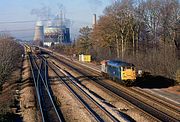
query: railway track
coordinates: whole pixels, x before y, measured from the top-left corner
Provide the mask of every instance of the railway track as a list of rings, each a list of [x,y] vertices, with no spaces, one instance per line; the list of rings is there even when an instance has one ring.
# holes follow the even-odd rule
[[[142,90],[138,88],[132,88],[134,87],[130,88],[131,92],[137,93],[139,95],[145,97],[141,99],[145,99],[143,100],[147,102],[149,101],[152,102],[153,100],[153,103],[150,103],[157,106],[163,111],[167,111],[165,112],[170,114],[169,115],[175,118],[176,118],[180,119],[179,114],[180,116],[180,108],[177,106],[173,104],[175,103],[165,100],[167,99],[163,99],[157,96],[155,96],[146,92],[147,91]],[[161,106],[162,105],[164,106]],[[167,107],[164,107],[165,106]]]
[[[61,81],[67,88],[75,97],[84,107],[94,119],[96,121],[100,122],[105,121],[109,121],[118,122],[120,121],[109,112],[101,105],[90,95],[78,84],[72,79],[74,79],[70,74],[63,70],[57,65],[56,65],[53,63],[52,62],[49,66],[52,70],[61,80]],[[65,79],[63,78],[66,77]],[[48,63],[50,64],[50,62]]]
[[[46,60],[42,60],[41,58],[30,54],[29,57],[30,64],[32,75],[33,80],[36,92],[37,103],[38,103],[40,114],[40,120],[36,120],[38,121],[47,122],[63,122],[64,120],[64,119],[60,111],[57,107],[56,103],[54,101],[53,94],[50,86],[48,81],[48,77],[47,70],[48,70],[46,64],[47,63]]]
[[[144,94],[140,93],[140,90],[135,89],[131,88],[127,88],[116,83],[112,83],[118,85],[118,87],[107,82],[105,81],[107,80],[98,79],[95,77],[87,77],[96,83],[102,86],[110,91],[134,104],[134,105],[138,107],[142,110],[150,114],[156,118],[161,121],[169,121],[174,122],[179,121],[179,110],[175,109],[177,108],[171,107],[174,105],[167,105],[169,104],[161,101],[163,100],[158,100],[158,99],[154,97],[150,97]],[[60,59],[56,57],[52,56],[52,58],[56,59],[56,60],[70,68],[72,70],[76,71],[85,76],[100,76],[100,73],[89,68],[82,66],[78,66],[80,65],[75,63],[71,64],[65,62],[68,60],[62,58]],[[148,98],[148,101],[152,101],[151,102],[147,102],[147,100]],[[154,101],[156,101],[156,104],[154,104]],[[67,61],[70,62],[70,60]],[[146,100],[143,100],[145,99],[146,97]],[[144,99],[142,100],[143,97]],[[155,105],[157,104],[158,106]],[[159,107],[160,106],[162,107]]]

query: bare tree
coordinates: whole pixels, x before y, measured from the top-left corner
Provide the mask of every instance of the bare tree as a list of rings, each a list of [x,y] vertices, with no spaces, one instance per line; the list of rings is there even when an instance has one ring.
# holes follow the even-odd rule
[[[177,68],[177,60],[175,55],[175,48],[173,47],[179,48],[179,34],[178,27],[175,23],[178,19],[179,12],[180,6],[179,8],[180,3],[176,0],[168,1],[170,0],[141,0],[138,2],[134,0],[122,0],[106,8],[103,16],[101,16],[98,22],[96,27],[94,28],[92,36],[96,43],[100,43],[100,47],[103,48],[105,46],[116,50],[116,58],[120,58],[127,61],[134,62],[137,66],[149,71],[154,74],[159,74],[167,76],[172,78]],[[175,46],[173,43],[171,42],[175,42]],[[168,62],[173,62],[172,64]]]
[[[98,50],[101,52],[100,50],[99,50],[101,47],[102,51],[104,49],[106,50],[103,52],[107,52],[105,53],[102,52],[104,54],[100,57],[104,56],[106,56],[102,58],[109,57],[113,57],[115,43],[116,43],[114,38],[115,38],[114,26],[113,28],[112,23],[111,19],[113,19],[109,16],[101,16],[99,20],[97,25],[96,26],[93,30],[92,35],[93,44],[94,48],[96,48]]]
[[[0,61],[0,84],[4,82],[2,81],[5,81],[11,73],[16,67],[20,60],[21,55],[23,50],[22,46],[16,42],[11,38],[8,37],[4,38],[4,36],[2,37],[0,37],[0,58],[1,56]]]

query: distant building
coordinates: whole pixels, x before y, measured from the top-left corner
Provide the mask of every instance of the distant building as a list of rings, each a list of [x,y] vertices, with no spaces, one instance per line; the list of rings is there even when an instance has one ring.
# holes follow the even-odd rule
[[[44,33],[45,37],[44,42],[43,44],[47,46],[50,46],[54,44],[64,44],[71,43],[70,40],[70,35],[69,28],[66,28],[66,26],[49,26],[45,27]]]
[[[57,44],[67,44],[71,43],[70,38],[70,28],[66,27],[68,26],[68,19],[63,18],[62,11],[61,11],[60,15],[57,15],[57,16],[54,20],[48,21],[46,26],[42,25],[42,23],[41,22],[37,22],[35,29],[34,42],[37,43],[41,43],[39,42],[43,43],[44,46],[51,46]]]
[[[56,44],[67,44],[71,43],[70,38],[70,28],[67,27],[67,23],[68,23],[67,19],[65,19],[65,16],[63,19],[62,10],[59,16],[58,14],[56,18],[54,19],[56,20],[52,20],[47,23],[47,25],[44,30],[44,36],[45,34],[44,42],[43,44],[47,46],[50,46]]]

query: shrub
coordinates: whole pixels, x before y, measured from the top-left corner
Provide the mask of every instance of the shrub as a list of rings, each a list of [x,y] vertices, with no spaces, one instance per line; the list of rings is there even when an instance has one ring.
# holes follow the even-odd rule
[[[13,38],[1,38],[0,36],[0,85],[6,80],[11,73],[17,66],[18,63],[20,62],[23,49],[23,47],[12,39]]]

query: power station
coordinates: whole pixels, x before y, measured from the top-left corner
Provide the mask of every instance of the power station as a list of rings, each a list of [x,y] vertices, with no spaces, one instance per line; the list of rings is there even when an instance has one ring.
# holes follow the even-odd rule
[[[59,14],[54,20],[50,20],[45,24],[46,26],[41,25],[43,24],[36,24],[34,38],[34,44],[40,44],[37,42],[41,41],[42,42],[44,46],[50,46],[58,44],[67,44],[71,43],[70,38],[70,28],[68,28],[66,24],[67,22],[65,21],[67,21],[62,15],[62,11],[60,16]],[[41,22],[36,22],[39,23]]]
[[[65,19],[65,16],[64,18],[61,11],[60,15],[56,15],[58,16],[54,19],[48,21],[43,25],[41,21],[37,22],[35,29],[34,40],[33,40],[35,45],[46,46],[50,47],[51,46],[58,44],[69,44],[71,43],[70,38],[70,28],[68,26],[68,20]],[[96,14],[93,14],[92,28],[95,28],[97,21]]]

